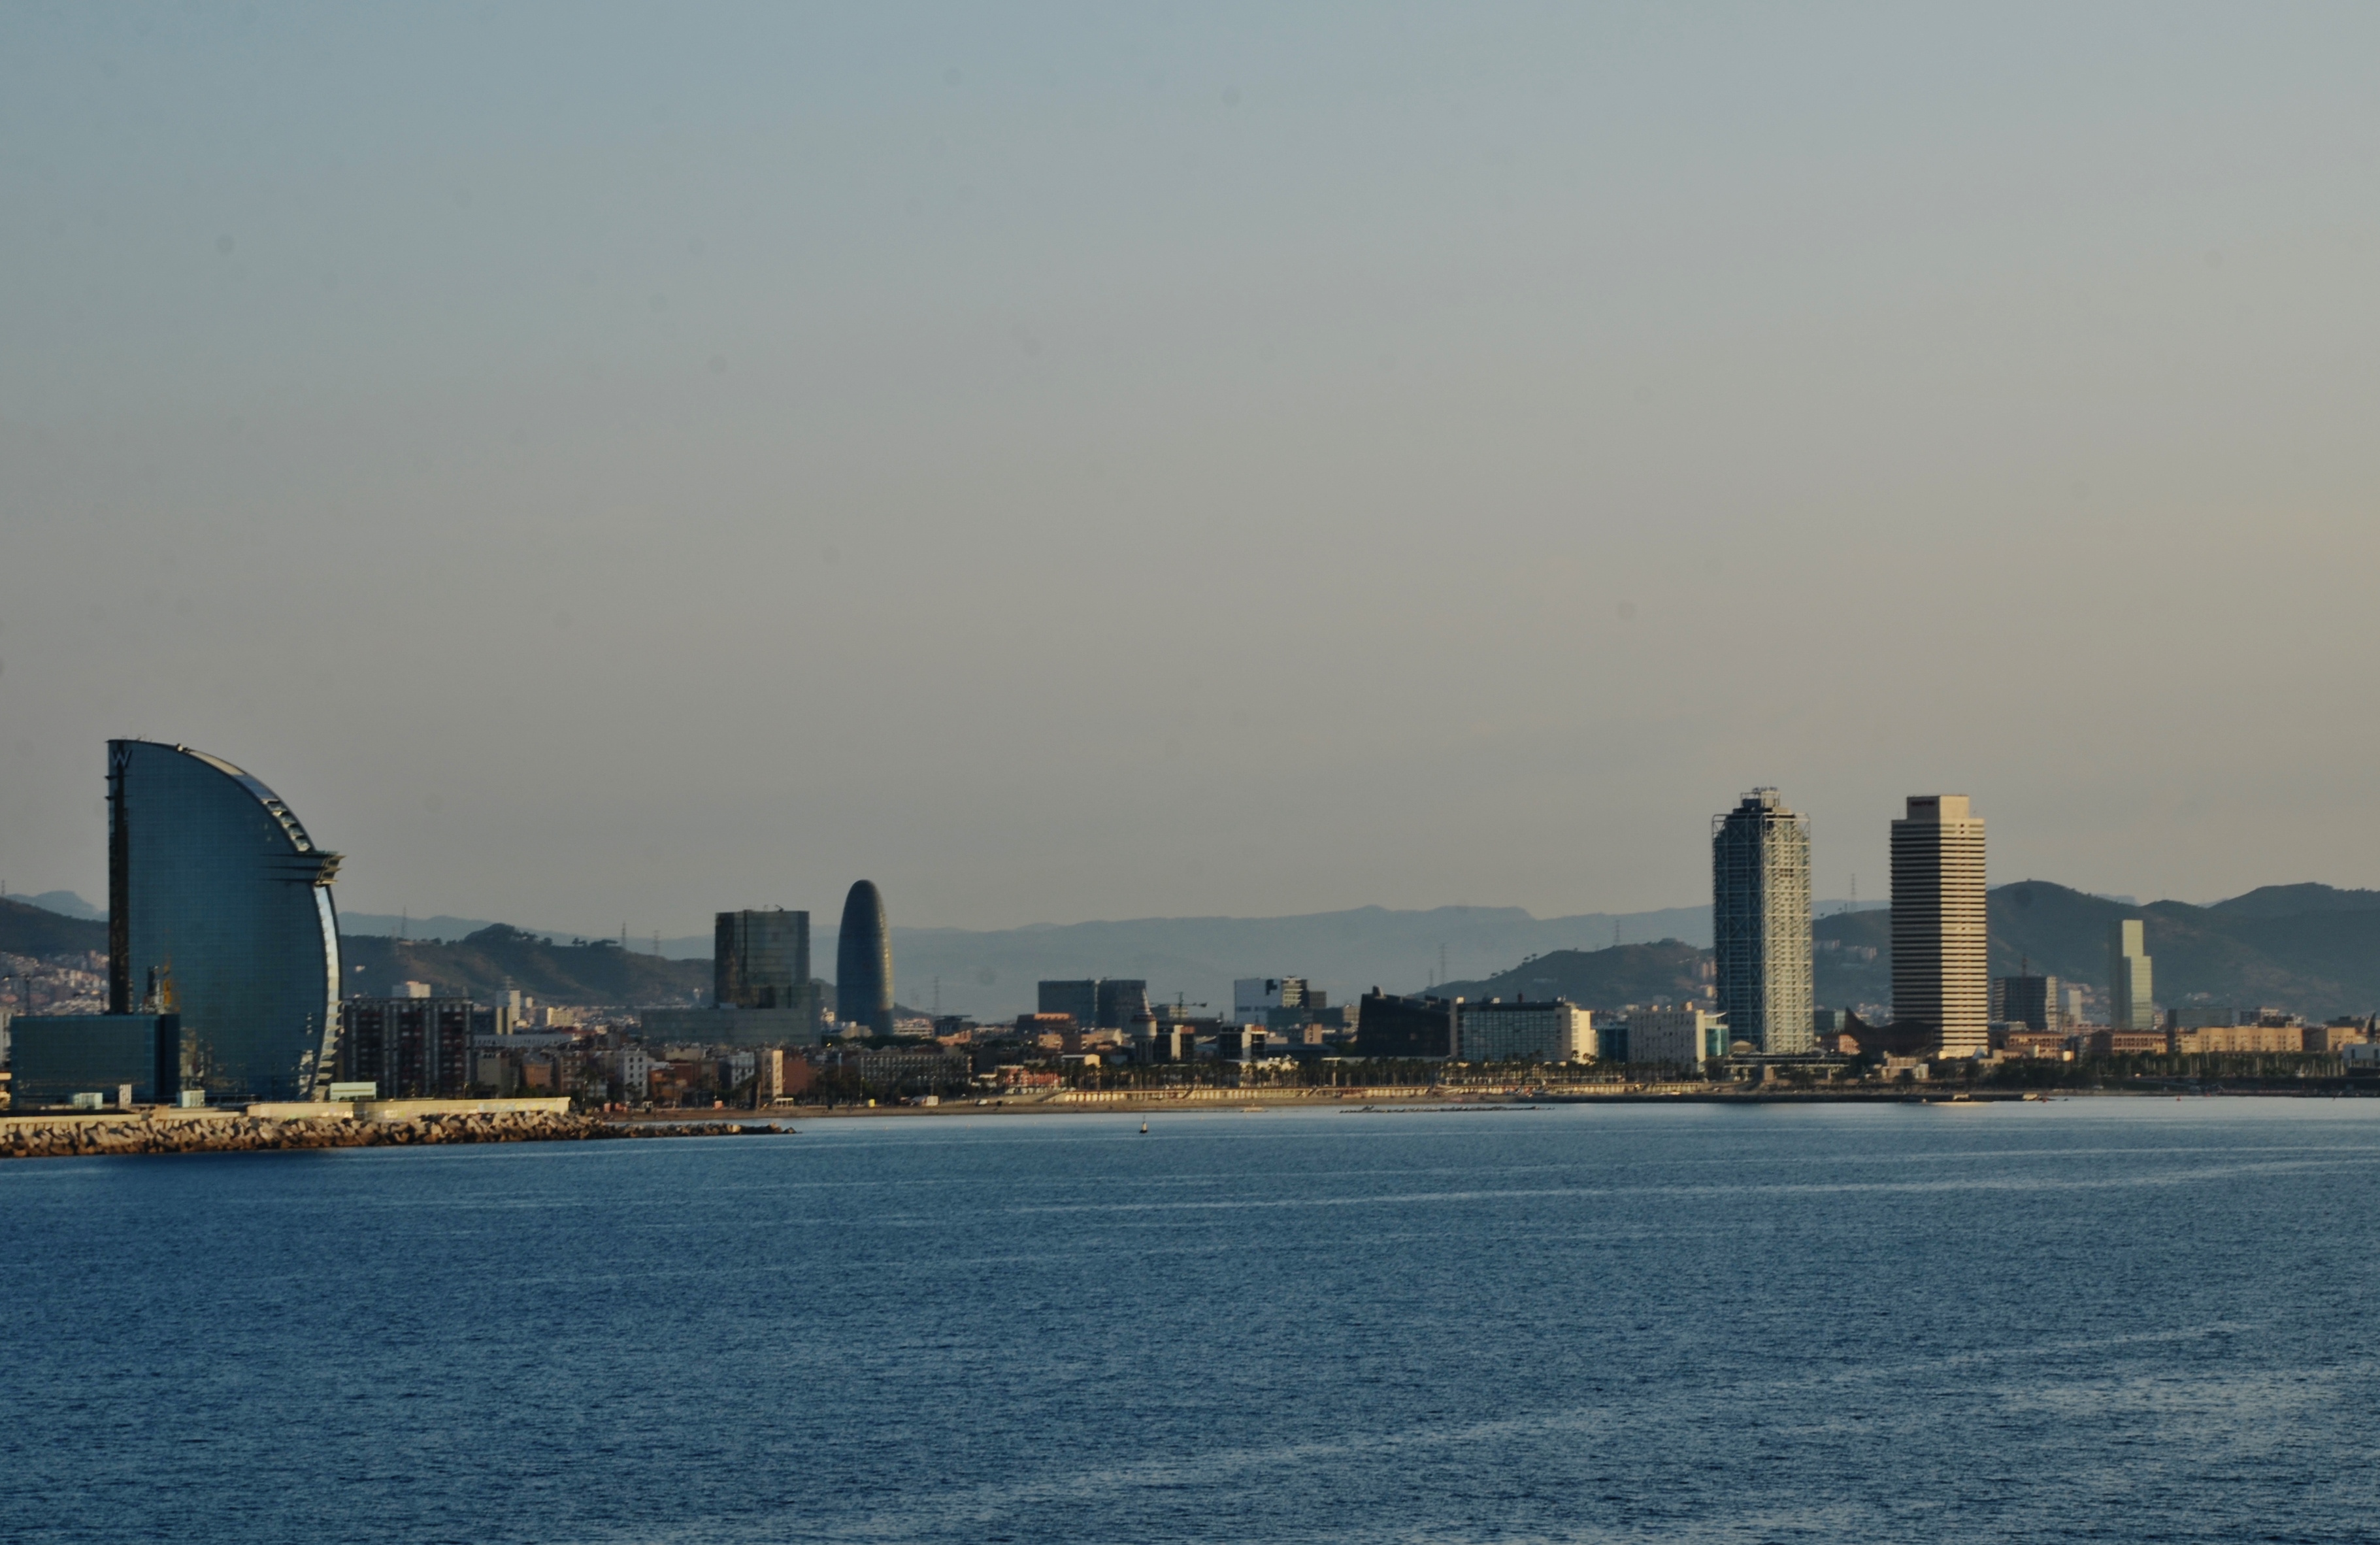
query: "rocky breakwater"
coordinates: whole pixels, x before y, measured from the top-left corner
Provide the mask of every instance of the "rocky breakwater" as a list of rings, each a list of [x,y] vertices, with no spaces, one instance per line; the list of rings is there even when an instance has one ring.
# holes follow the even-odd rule
[[[364,1120],[337,1116],[280,1118],[236,1114],[31,1118],[0,1119],[0,1159],[50,1157],[191,1153],[674,1137],[759,1135],[791,1129],[719,1121],[675,1124],[626,1124],[570,1113],[442,1113]]]

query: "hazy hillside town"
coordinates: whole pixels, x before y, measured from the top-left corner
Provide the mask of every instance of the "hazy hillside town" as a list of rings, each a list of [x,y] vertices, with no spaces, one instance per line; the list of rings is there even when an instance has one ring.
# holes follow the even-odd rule
[[[1337,994],[1288,961],[1251,960],[1222,1003],[1154,993],[1145,974],[1041,979],[1032,1010],[991,1020],[901,1004],[887,899],[866,879],[851,885],[836,931],[832,977],[813,968],[811,915],[796,908],[720,912],[708,963],[637,951],[626,938],[566,941],[493,924],[450,942],[338,933],[328,894],[340,865],[255,778],[185,747],[111,742],[111,896],[104,915],[69,896],[0,903],[0,1046],[18,1110],[346,1101],[540,1100],[614,1112],[1156,1100],[1260,1090],[1488,1089],[1573,1094],[1866,1092],[2360,1079],[2380,1075],[2371,1004],[2380,1002],[2380,894],[2275,886],[2207,907],[2131,904],[2037,881],[1986,888],[1984,821],[1964,796],[1913,796],[1891,824],[1890,906],[1813,916],[1808,824],[1771,788],[1755,789],[1713,821],[1709,947],[1668,939],[1533,953],[1491,977]],[[238,861],[225,832],[269,833],[263,858]]]

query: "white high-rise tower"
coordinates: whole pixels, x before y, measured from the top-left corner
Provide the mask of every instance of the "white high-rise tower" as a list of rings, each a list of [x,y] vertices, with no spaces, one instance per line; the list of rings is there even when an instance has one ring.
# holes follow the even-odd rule
[[[2116,921],[2110,925],[2108,948],[2111,992],[2110,1027],[2119,1030],[2148,1031],[2156,1028],[2153,995],[2152,959],[2145,950],[2143,920],[2135,918]]]
[[[1972,814],[1968,796],[1909,797],[1906,818],[1891,822],[1890,852],[1893,1016],[1895,1023],[1927,1027],[1939,1054],[1952,1058],[1976,1056],[1988,1049],[1989,981],[1985,878],[1985,821]]]

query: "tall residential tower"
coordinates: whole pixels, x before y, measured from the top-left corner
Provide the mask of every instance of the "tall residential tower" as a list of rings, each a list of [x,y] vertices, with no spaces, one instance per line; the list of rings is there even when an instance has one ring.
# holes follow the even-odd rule
[[[1988,1049],[1989,991],[1985,887],[1985,821],[1971,812],[1969,797],[1960,795],[1908,797],[1906,817],[1891,822],[1890,849],[1893,1018],[1896,1024],[1925,1027],[1939,1054],[1953,1058],[1977,1056]]]
[[[1776,1054],[1814,1051],[1809,831],[1807,821],[1786,808],[1774,788],[1755,788],[1735,809],[1713,820],[1713,928],[1718,1009],[1727,1019],[1729,1039],[1749,1041],[1756,1051]]]

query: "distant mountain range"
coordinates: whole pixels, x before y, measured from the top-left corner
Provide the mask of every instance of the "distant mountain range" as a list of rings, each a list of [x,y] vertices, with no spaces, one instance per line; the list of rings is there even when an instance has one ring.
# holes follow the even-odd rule
[[[1564,998],[1584,1007],[1609,1013],[1628,1004],[1676,1004],[1707,992],[1704,972],[1711,957],[1709,950],[1673,939],[1645,944],[1611,946],[1597,950],[1560,950],[1534,957],[1505,972],[1478,980],[1451,982],[1439,991],[1475,1001],[1490,998]]]
[[[107,929],[105,921],[66,916],[18,897],[0,899],[0,953],[36,958],[107,950]]]
[[[27,904],[32,906],[74,918],[104,920],[107,909],[84,899],[78,893],[63,890],[55,890],[36,894],[4,898]]]
[[[1592,1007],[1685,997],[1700,984],[1710,924],[1706,907],[1540,919],[1519,908],[1451,907],[1406,911],[1371,907],[1276,918],[1154,918],[988,931],[894,929],[898,996],[920,1011],[940,1009],[990,1019],[1031,1009],[1042,978],[1142,977],[1155,997],[1228,1009],[1234,977],[1302,974],[1341,1003],[1375,985],[1395,992],[1436,988],[1471,997],[1559,994]],[[2380,1008],[2380,893],[2308,884],[2268,886],[2205,907],[2170,901],[2134,906],[2046,882],[2025,881],[1989,893],[1992,971],[2011,974],[2021,963],[2105,992],[2107,925],[2127,916],[2144,918],[2158,1003],[2280,1006],[2320,1017]],[[406,944],[361,927],[398,919],[346,915],[346,975],[357,989],[380,991],[407,978],[484,997],[512,985],[548,1001],[574,1004],[693,1003],[708,990],[708,941],[695,959],[657,955],[611,940],[546,943],[547,935],[443,916],[405,921],[419,935],[447,934]],[[1839,902],[1815,924],[1816,1000],[1832,1007],[1890,1003],[1889,912],[1879,906],[1845,912]],[[10,899],[0,900],[0,952],[40,955],[105,949],[105,924]],[[831,977],[836,934],[832,927],[813,928],[813,971]],[[1438,982],[1441,947],[1451,979]]]
[[[2320,1018],[2380,1009],[2380,892],[2303,884],[2265,887],[2205,907],[2175,902],[2128,905],[2046,882],[2026,881],[1992,890],[1987,896],[1991,972],[2007,976],[2025,967],[2087,986],[2101,996],[2107,991],[2107,942],[2109,923],[2131,917],[2143,919],[2156,1000],[2162,1005],[2278,1006]],[[1706,951],[1691,949],[1692,970],[1680,956],[1677,984],[1664,993],[1645,969],[1653,955],[1608,950],[1549,954],[1494,976],[1448,984],[1446,991],[1469,997],[1560,994],[1591,1008],[1682,997],[1697,980]],[[1890,1004],[1890,912],[1879,909],[1828,916],[1815,923],[1814,994],[1823,1007]]]
[[[1446,974],[1477,974],[1528,955],[1563,946],[1675,937],[1707,943],[1710,916],[1706,906],[1541,919],[1520,908],[1451,906],[1403,911],[1375,907],[1292,917],[1155,918],[1043,925],[992,931],[892,928],[896,987],[904,1004],[990,1019],[1035,1009],[1039,979],[1119,977],[1147,979],[1153,998],[1229,1008],[1232,981],[1238,977],[1301,975],[1340,1001],[1370,986],[1417,990],[1439,975],[1442,950]],[[401,925],[412,938],[459,940],[491,924],[463,918],[342,914],[347,934],[395,933]],[[813,973],[832,978],[838,933],[832,916],[812,912]],[[709,962],[712,941],[707,935],[661,940],[661,956]],[[650,959],[649,943],[631,936],[627,948]]]

